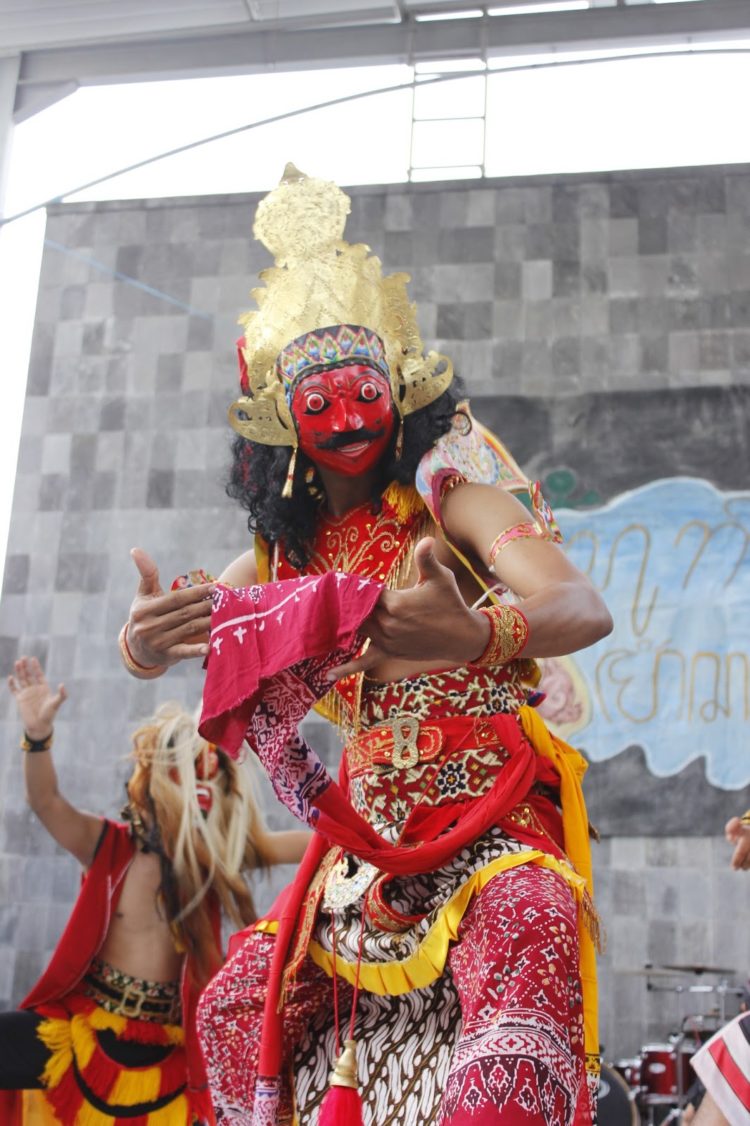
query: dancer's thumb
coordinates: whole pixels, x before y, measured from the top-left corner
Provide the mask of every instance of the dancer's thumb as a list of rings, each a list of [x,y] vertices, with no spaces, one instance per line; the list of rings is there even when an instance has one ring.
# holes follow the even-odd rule
[[[445,569],[435,556],[435,540],[431,537],[425,537],[419,541],[415,548],[414,557],[418,573],[418,584],[430,580],[439,581]]]
[[[143,549],[133,548],[130,554],[138,570],[140,577],[137,595],[151,596],[163,593],[160,583],[158,569],[155,563]]]

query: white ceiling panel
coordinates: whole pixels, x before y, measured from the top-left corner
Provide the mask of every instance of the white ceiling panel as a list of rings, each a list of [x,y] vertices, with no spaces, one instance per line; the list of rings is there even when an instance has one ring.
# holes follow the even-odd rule
[[[252,18],[259,21],[280,20],[309,21],[314,20],[318,23],[321,18],[328,20],[348,23],[355,19],[366,19],[372,22],[397,21],[401,19],[397,0],[325,0],[246,0]]]
[[[414,18],[428,14],[448,17],[458,12],[503,7],[488,0],[0,0],[0,55],[122,43],[163,38],[195,38],[206,32],[211,35],[328,28],[341,30],[366,24],[374,28],[401,23],[419,27]],[[651,8],[655,5],[674,11],[669,21],[678,21],[684,9],[750,10],[750,0],[672,0],[625,0],[625,8],[619,0],[589,0],[592,16],[614,3],[623,19],[637,6]],[[512,0],[521,13],[536,0]]]
[[[255,26],[266,29],[270,26],[344,26],[362,22],[375,23],[398,22],[402,18],[397,0],[212,0],[208,3],[204,0],[0,0],[0,53],[100,43],[126,39],[139,39],[159,34],[186,35],[204,29],[228,31],[234,28],[245,31]]]
[[[123,38],[139,38],[153,34],[178,33],[225,25],[239,24],[246,28],[252,21],[243,0],[214,0],[209,4],[202,0],[69,0],[0,0],[0,51],[6,52],[93,43]]]
[[[750,33],[750,0],[626,0],[592,0],[589,11],[564,11],[564,5],[548,14],[533,14],[533,0],[515,0],[516,14],[478,19],[445,19],[426,23],[416,17],[427,14],[453,16],[455,12],[498,7],[489,0],[0,0],[0,57],[21,55],[14,114],[19,122],[81,85],[342,66],[418,62],[422,60],[460,60],[605,45],[674,42],[676,37],[696,43],[705,38]]]

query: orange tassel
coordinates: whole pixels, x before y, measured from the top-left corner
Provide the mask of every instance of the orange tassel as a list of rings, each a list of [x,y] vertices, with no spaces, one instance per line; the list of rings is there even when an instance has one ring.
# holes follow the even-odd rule
[[[362,1101],[357,1086],[356,1044],[354,1040],[344,1040],[344,1050],[336,1062],[329,1079],[330,1087],[324,1098],[319,1111],[318,1126],[364,1126],[362,1110]]]

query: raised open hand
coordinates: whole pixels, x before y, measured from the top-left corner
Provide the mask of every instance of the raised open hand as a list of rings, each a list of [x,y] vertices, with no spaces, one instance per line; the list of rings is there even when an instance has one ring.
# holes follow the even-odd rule
[[[171,665],[181,660],[206,656],[209,635],[213,583],[205,583],[165,593],[161,587],[157,565],[141,548],[133,548],[131,555],[140,575],[138,588],[130,609],[127,630],[127,645],[135,661],[146,667]]]
[[[20,718],[27,736],[33,740],[43,740],[51,733],[56,713],[67,696],[64,685],[60,684],[56,692],[52,692],[37,658],[21,656],[14,664],[14,674],[8,677],[8,685],[14,697]]]

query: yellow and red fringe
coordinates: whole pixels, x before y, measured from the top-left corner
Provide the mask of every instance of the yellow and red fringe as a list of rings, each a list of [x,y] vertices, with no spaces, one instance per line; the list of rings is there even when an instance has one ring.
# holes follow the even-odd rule
[[[107,1011],[91,1003],[81,1002],[69,1018],[48,1017],[38,1026],[37,1035],[51,1053],[41,1079],[45,1086],[43,1098],[55,1116],[45,1120],[42,1107],[29,1105],[24,1121],[43,1123],[56,1121],[67,1126],[111,1126],[123,1120],[115,1115],[105,1113],[87,1101],[76,1078],[76,1070],[86,1086],[101,1103],[111,1107],[134,1107],[155,1102],[175,1091],[175,1097],[165,1106],[127,1119],[129,1126],[189,1126],[201,1113],[185,1089],[187,1077],[183,1030],[179,1026],[134,1020]],[[173,1048],[159,1064],[128,1068],[109,1057],[98,1042],[97,1031],[110,1030],[118,1039]]]

